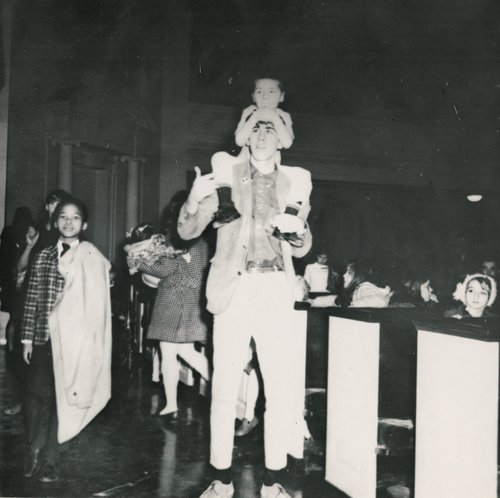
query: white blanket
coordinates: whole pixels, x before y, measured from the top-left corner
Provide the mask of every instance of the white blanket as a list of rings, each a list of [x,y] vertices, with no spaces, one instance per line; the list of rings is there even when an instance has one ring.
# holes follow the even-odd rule
[[[83,241],[60,258],[58,269],[65,279],[65,286],[61,295],[49,317],[49,325],[53,356],[58,420],[58,441],[62,443],[74,437],[104,408],[111,396],[111,311],[109,274],[110,264],[92,243]]]

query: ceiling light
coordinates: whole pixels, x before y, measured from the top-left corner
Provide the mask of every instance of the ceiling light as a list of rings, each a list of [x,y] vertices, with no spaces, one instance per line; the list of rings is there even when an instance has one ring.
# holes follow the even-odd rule
[[[469,194],[468,196],[467,194],[467,199],[471,202],[478,202],[482,200],[483,196],[479,194]]]

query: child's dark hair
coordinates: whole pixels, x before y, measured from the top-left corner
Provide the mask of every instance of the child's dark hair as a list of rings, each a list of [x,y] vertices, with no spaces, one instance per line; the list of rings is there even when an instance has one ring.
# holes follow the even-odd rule
[[[61,202],[72,197],[69,193],[62,189],[57,189],[53,191],[46,197],[45,201],[45,205],[48,205],[54,202]]]
[[[281,92],[284,93],[285,91],[284,84],[283,84],[281,79],[272,75],[268,76],[263,76],[255,77],[253,80],[252,94],[254,92],[258,81],[266,79],[272,80],[277,82],[277,84]]]
[[[134,243],[150,239],[155,233],[153,225],[149,223],[142,223],[137,226],[133,228],[128,238],[130,242]]]
[[[88,221],[88,210],[84,203],[80,200],[71,196],[63,200],[59,203],[56,208],[53,215],[53,221],[57,220],[61,213],[64,207],[70,205],[74,205],[79,211],[82,218],[82,222],[85,223]]]
[[[182,190],[173,195],[167,206],[164,209],[161,216],[161,222],[162,232],[164,233],[168,240],[176,249],[183,250],[189,249],[194,243],[196,239],[184,240],[179,236],[177,229],[177,224],[181,208],[187,199],[189,192],[185,190]]]
[[[492,287],[491,280],[487,277],[479,276],[477,276],[473,278],[468,281],[466,291],[472,281],[477,281],[483,290],[487,291],[489,296],[490,295],[492,291]]]
[[[353,261],[347,265],[347,270],[351,270],[353,273],[353,277],[348,287],[344,288],[343,290],[337,298],[336,303],[337,304],[342,307],[347,307],[351,305],[354,292],[358,286],[372,277],[373,273],[371,266],[367,261]]]

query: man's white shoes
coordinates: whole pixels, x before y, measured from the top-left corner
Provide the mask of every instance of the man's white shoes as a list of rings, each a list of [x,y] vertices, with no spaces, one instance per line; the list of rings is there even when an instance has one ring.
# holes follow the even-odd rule
[[[202,494],[199,498],[232,498],[234,494],[234,488],[233,483],[225,484],[219,480],[214,480],[209,486]]]
[[[263,484],[260,493],[261,498],[292,498],[290,494],[286,490],[283,486],[278,483],[275,483],[271,486],[267,486]]]
[[[232,482],[229,484],[225,484],[218,480],[214,480],[199,498],[232,498],[234,494],[234,487]],[[275,482],[272,486],[267,486],[263,484],[260,491],[260,498],[292,498],[283,486]]]

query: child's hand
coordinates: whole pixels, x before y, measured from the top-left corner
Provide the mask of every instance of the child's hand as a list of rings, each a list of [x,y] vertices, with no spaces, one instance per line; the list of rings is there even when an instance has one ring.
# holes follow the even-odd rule
[[[429,297],[429,301],[432,301],[436,303],[439,303],[438,299],[436,295],[437,294],[431,293]]]
[[[279,116],[275,109],[267,108],[261,108],[256,111],[254,115],[257,121],[262,121],[276,123],[276,122],[279,118]]]
[[[279,108],[276,108],[275,110],[278,115],[284,120],[291,120],[291,117],[289,113]]]
[[[26,235],[26,245],[31,248],[35,245],[39,238],[39,233],[33,226],[29,226]]]
[[[24,343],[23,346],[23,359],[25,362],[25,363],[29,365],[30,364],[33,348],[33,344],[31,343]]]
[[[257,110],[257,107],[254,105],[250,105],[242,111],[241,120],[246,121],[247,121],[252,114]]]
[[[278,115],[282,120],[286,126],[292,126],[292,121],[291,117],[289,113],[279,108],[276,108],[275,110]]]

